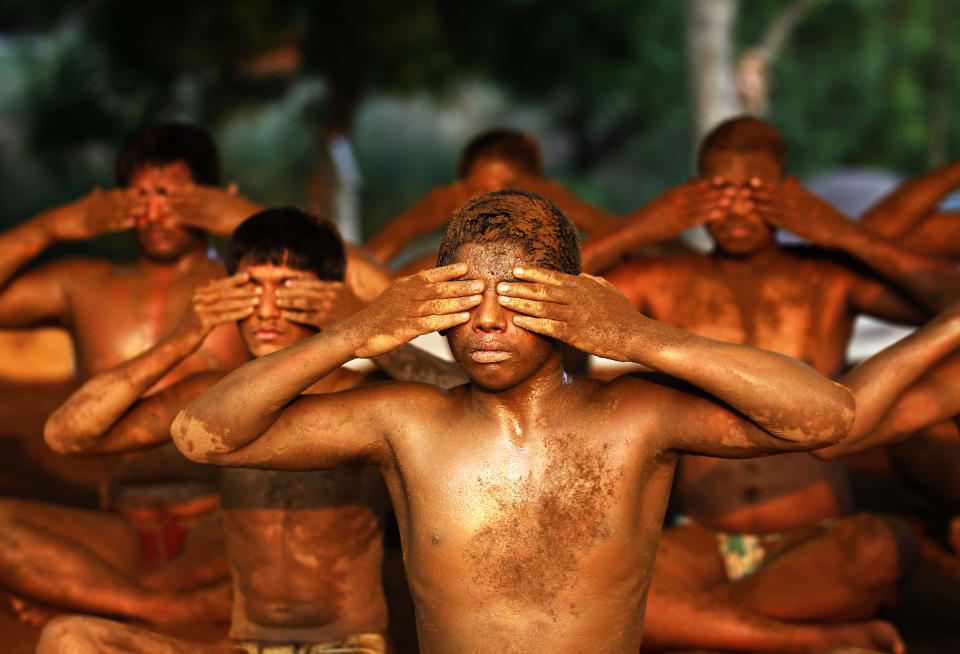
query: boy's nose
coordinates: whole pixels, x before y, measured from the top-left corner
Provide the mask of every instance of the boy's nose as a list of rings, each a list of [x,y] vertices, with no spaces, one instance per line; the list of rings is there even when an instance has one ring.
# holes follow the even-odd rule
[[[507,325],[507,317],[503,308],[499,303],[497,299],[497,293],[493,291],[483,293],[480,305],[474,309],[472,318],[475,329],[485,332],[504,331]]]
[[[259,302],[256,306],[256,314],[262,319],[274,319],[280,316],[280,310],[277,305],[275,291],[264,289],[264,292],[261,294]]]

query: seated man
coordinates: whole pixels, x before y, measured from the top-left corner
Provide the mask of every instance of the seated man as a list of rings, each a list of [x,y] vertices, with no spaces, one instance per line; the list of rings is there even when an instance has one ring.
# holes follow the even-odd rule
[[[702,335],[771,350],[805,361],[824,374],[837,377],[843,370],[845,351],[855,316],[862,312],[901,322],[920,322],[945,304],[959,285],[957,273],[949,265],[910,253],[852,222],[794,182],[784,179],[785,154],[783,140],[772,126],[755,118],[739,118],[721,124],[704,139],[699,156],[701,180],[668,192],[647,211],[638,212],[616,234],[585,244],[596,264],[607,259],[607,253],[642,243],[649,238],[666,238],[696,222],[706,223],[715,244],[714,252],[635,261],[614,268],[604,275],[646,315]],[[733,628],[706,630],[721,640],[708,644],[684,642],[676,624],[699,625],[695,618],[676,620],[680,604],[720,612],[724,600],[708,598],[750,576],[751,609],[766,617],[789,621],[865,619],[894,598],[902,570],[902,527],[870,514],[854,515],[847,474],[840,462],[824,463],[802,452],[743,462],[687,455],[679,464],[675,497],[677,509],[684,514],[683,523],[663,532],[647,615],[648,643],[663,647],[735,648],[735,641],[722,640]],[[849,572],[849,578],[826,573],[784,602],[778,593],[787,579],[829,565]],[[804,237],[821,248],[779,246],[773,237],[777,227]],[[842,555],[848,551],[872,552],[847,562]]]
[[[388,619],[381,581],[382,528],[387,499],[379,474],[373,467],[357,465],[332,471],[288,472],[223,469],[222,474],[222,516],[233,579],[234,598],[230,642],[208,649],[258,652],[260,645],[274,647],[293,641],[314,645],[339,640],[344,652],[381,651]],[[266,210],[249,218],[236,229],[228,244],[227,269],[231,276],[200,288],[175,332],[142,355],[90,380],[49,418],[45,437],[57,450],[75,453],[111,452],[145,448],[169,441],[169,425],[180,409],[223,376],[219,371],[197,373],[143,400],[141,393],[198,347],[207,333],[222,324],[237,322],[251,355],[260,357],[309,337],[336,315],[347,315],[359,305],[345,305],[345,293],[336,298],[340,306],[329,307],[333,290],[344,279],[345,249],[334,226],[292,208]],[[206,652],[205,647],[97,618],[70,617],[55,620],[46,628],[39,652]],[[318,381],[308,392],[328,392],[355,387],[371,375],[340,368]],[[92,600],[111,591],[109,573],[86,580]],[[428,379],[446,385],[459,382],[444,379],[440,368]],[[107,602],[93,611],[111,607]]]
[[[222,275],[222,266],[210,257],[206,226],[220,219],[203,209],[192,212],[189,222],[171,209],[171,191],[196,184],[212,190],[219,181],[219,164],[215,145],[206,130],[191,125],[167,124],[146,127],[123,146],[116,162],[117,190],[94,192],[70,204],[46,212],[0,236],[0,327],[21,327],[52,323],[66,327],[74,338],[78,375],[83,380],[141,353],[173,330],[195,286]],[[148,605],[131,600],[144,594],[143,584],[170,589],[207,582],[214,570],[223,579],[227,578],[210,469],[187,463],[170,447],[127,457],[91,457],[56,466],[69,479],[99,487],[102,502],[124,513],[86,511],[26,500],[5,499],[0,502],[0,590],[27,595],[58,607],[86,608],[90,588],[81,581],[108,568],[118,581],[117,592],[130,595],[119,604],[136,608],[130,615],[149,620],[170,620],[182,615],[183,607],[160,598]],[[64,260],[17,273],[30,259],[55,242],[83,239],[108,231],[133,227],[139,253],[135,262],[120,264],[90,258]],[[228,370],[248,359],[239,334],[233,325],[224,325],[212,331],[194,351],[144,392],[154,392],[200,370]],[[187,550],[179,561],[186,566],[166,577],[164,563],[176,557],[182,546]],[[21,614],[35,620],[46,614],[30,610]],[[225,616],[223,601],[214,613]],[[190,560],[204,569],[188,570]],[[244,201],[219,193],[238,205]],[[119,536],[131,529],[131,538]]]
[[[439,268],[400,280],[359,313],[327,331],[234,371],[180,414],[170,432],[186,456],[217,465],[302,470],[366,463],[380,466],[397,513],[423,653],[442,652],[618,652],[634,654],[640,646],[645,598],[674,469],[680,451],[736,458],[810,449],[842,439],[854,416],[848,391],[786,356],[700,337],[643,317],[624,296],[602,280],[580,274],[576,235],[572,224],[549,201],[517,190],[479,195],[457,211],[440,246]],[[300,394],[351,358],[378,355],[430,330],[446,330],[451,349],[471,383],[447,391],[421,384],[387,383],[331,394],[299,398]],[[663,374],[622,377],[609,383],[566,375],[557,346],[561,340],[590,353],[641,363]],[[873,623],[811,627],[802,634],[809,648],[854,645],[893,648],[897,637],[887,625]]]
[[[531,136],[517,130],[500,128],[488,130],[474,137],[463,149],[457,167],[458,181],[435,189],[410,208],[396,217],[379,233],[367,242],[366,248],[383,262],[390,263],[415,239],[445,226],[456,209],[472,197],[481,193],[509,188],[517,188],[537,193],[551,200],[567,213],[578,228],[588,233],[599,233],[616,227],[620,221],[613,215],[587,204],[555,182],[543,178],[542,158],[539,146]],[[430,254],[409,264],[401,273],[411,273],[434,266],[435,254]]]
[[[173,331],[196,286],[223,275],[222,263],[211,258],[208,233],[228,233],[257,206],[219,188],[219,162],[215,145],[206,130],[191,125],[167,124],[145,127],[123,146],[116,163],[117,190],[94,192],[76,202],[45,212],[0,237],[0,327],[56,323],[68,328],[74,338],[81,381],[136,356]],[[184,607],[172,604],[165,611],[139,601],[146,586],[169,590],[206,583],[215,568],[225,580],[227,573],[218,518],[215,470],[186,461],[169,443],[166,447],[109,457],[89,457],[58,466],[76,477],[74,470],[89,471],[86,481],[100,490],[102,507],[115,509],[109,513],[76,510],[38,502],[6,499],[0,502],[0,589],[28,595],[61,608],[92,611],[84,579],[109,565],[128,593],[110,612],[125,614],[125,607],[138,607],[132,615],[147,620],[165,620],[180,615]],[[133,227],[140,254],[135,262],[119,265],[96,259],[68,259],[16,274],[32,257],[54,242],[92,237],[104,231]],[[211,331],[197,348],[143,392],[150,395],[198,371],[231,370],[249,357],[235,325],[224,323]],[[356,253],[351,259],[352,281],[367,298],[374,297],[390,278]],[[72,553],[70,557],[51,557],[44,566],[24,565],[24,556],[56,551]],[[139,531],[131,544],[121,535],[133,526]],[[44,612],[29,611],[30,620],[43,618]],[[181,547],[191,550],[178,558]]]

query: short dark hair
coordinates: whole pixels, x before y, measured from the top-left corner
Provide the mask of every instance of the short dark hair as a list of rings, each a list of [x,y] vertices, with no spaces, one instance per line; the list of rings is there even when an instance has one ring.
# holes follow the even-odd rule
[[[437,266],[454,264],[462,246],[471,243],[513,243],[521,247],[531,258],[531,262],[541,267],[575,275],[581,272],[580,248],[576,229],[563,212],[549,200],[533,193],[510,189],[481,194],[468,201],[454,213],[440,244]]]
[[[543,172],[542,157],[539,145],[533,137],[518,130],[507,128],[494,128],[483,132],[472,138],[461,152],[457,166],[457,174],[460,179],[466,178],[476,160],[483,158],[495,158],[510,162],[525,174],[540,177]]]
[[[701,142],[698,155],[698,171],[702,173],[707,155],[716,150],[726,150],[738,152],[767,152],[774,156],[782,169],[786,168],[787,156],[785,143],[779,131],[766,121],[750,116],[739,116],[723,122],[710,131]]]
[[[115,166],[115,176],[117,185],[121,187],[128,186],[131,178],[139,169],[146,165],[166,165],[182,161],[187,165],[196,184],[215,186],[220,184],[220,169],[217,148],[208,130],[199,126],[182,123],[164,123],[145,127],[131,137],[125,144],[118,155]]]
[[[346,250],[338,229],[331,221],[317,217],[295,207],[281,207],[266,209],[249,217],[234,230],[227,244],[226,263],[228,274],[234,274],[241,263],[248,265],[268,264],[288,266],[295,269],[313,272],[320,280],[343,281],[345,277],[346,261]]]

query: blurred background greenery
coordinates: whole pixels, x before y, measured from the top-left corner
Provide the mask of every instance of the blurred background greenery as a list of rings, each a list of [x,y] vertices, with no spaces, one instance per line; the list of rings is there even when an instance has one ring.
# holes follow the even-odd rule
[[[125,137],[145,123],[171,119],[195,121],[212,128],[221,148],[225,182],[236,181],[244,194],[261,203],[307,203],[310,177],[323,170],[319,147],[332,135],[344,135],[351,142],[362,179],[359,204],[365,238],[434,185],[453,180],[457,150],[477,131],[499,124],[530,130],[544,146],[548,172],[592,202],[625,214],[689,175],[698,121],[691,71],[704,63],[688,52],[694,9],[726,11],[732,68],[768,39],[771,27],[790,10],[795,14],[780,48],[769,58],[768,117],[788,138],[792,173],[804,176],[849,165],[915,174],[960,155],[960,121],[953,120],[960,100],[960,7],[955,0],[600,0],[488,0],[479,4],[433,0],[225,0],[218,2],[41,1],[7,0],[0,4],[0,218],[7,227],[98,186],[111,187],[113,157]],[[129,241],[117,236],[69,248],[121,256],[131,251]]]

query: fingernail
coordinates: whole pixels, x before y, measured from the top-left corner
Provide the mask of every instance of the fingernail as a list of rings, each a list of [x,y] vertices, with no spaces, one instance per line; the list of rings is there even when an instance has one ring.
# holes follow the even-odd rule
[[[483,288],[483,282],[479,281],[476,281],[471,284],[471,289],[476,290],[482,290]]]
[[[509,284],[504,283],[500,283],[497,288],[498,292],[502,293],[506,293],[510,292],[511,288]]]
[[[498,296],[498,299],[501,304],[507,304],[511,302],[512,298],[508,296]]]
[[[517,324],[518,324],[521,322],[522,318],[522,316],[513,316],[513,322]]]
[[[482,298],[482,296],[478,295],[472,295],[474,296],[470,296],[470,301],[475,302],[480,302]]]
[[[525,274],[525,269],[521,267],[515,267],[514,270],[514,274],[519,276]]]

